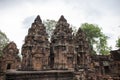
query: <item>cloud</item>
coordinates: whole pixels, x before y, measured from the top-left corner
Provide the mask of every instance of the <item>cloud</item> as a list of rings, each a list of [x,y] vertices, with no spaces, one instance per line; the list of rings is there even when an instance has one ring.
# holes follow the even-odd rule
[[[102,27],[104,33],[111,37],[109,42],[114,46],[115,40],[118,36],[119,34],[119,30],[117,27],[120,25],[120,8],[119,10],[120,4],[119,6],[120,0],[81,0],[0,0],[0,29],[4,32],[6,32],[7,36],[12,40],[14,40],[17,44],[17,45],[21,46],[22,40],[24,40],[24,36],[27,34],[27,30],[30,26],[31,28],[31,23],[33,22],[35,17],[39,14],[41,16],[42,20],[51,19],[53,19],[57,21],[59,19],[60,15],[64,15],[68,22],[69,23],[77,27],[79,27],[81,23],[87,22],[89,23],[98,24],[98,26]],[[114,28],[115,26],[116,28]]]
[[[31,26],[31,22],[32,24],[36,16],[28,16],[30,17],[26,17],[22,23],[23,23],[23,28],[27,29]]]

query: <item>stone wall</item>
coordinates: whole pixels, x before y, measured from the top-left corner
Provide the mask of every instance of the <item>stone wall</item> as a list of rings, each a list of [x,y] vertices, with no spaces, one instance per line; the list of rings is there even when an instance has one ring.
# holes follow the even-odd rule
[[[13,70],[14,69],[15,70],[19,68],[21,64],[21,60],[19,56],[18,57],[19,50],[17,48],[16,44],[14,42],[10,42],[3,50],[3,53],[0,59],[0,79],[3,80],[4,80],[6,71],[9,70]]]
[[[73,80],[73,76],[74,76],[73,72],[69,71],[17,71],[15,72],[7,72],[6,75],[6,80]]]
[[[48,62],[50,51],[50,44],[48,40],[48,36],[46,32],[46,27],[45,29],[44,23],[43,25],[40,17],[41,16],[37,16],[33,23],[32,24],[30,29],[29,27],[28,34],[25,38],[25,41],[22,47],[22,55],[23,59],[22,60],[22,65],[21,63],[22,67],[21,70],[29,70],[27,71],[32,70],[41,70],[46,69],[48,68],[48,64],[49,60]]]
[[[51,40],[51,46],[53,50],[54,51],[50,54],[53,55],[54,55],[54,63],[53,61],[54,65],[53,63],[54,67],[52,68],[57,69],[74,69],[76,62],[76,54],[74,45],[72,32],[72,28],[70,28],[69,23],[68,25],[66,18],[65,20],[64,16],[61,16],[57,23],[52,35]]]
[[[120,80],[120,49],[118,50],[111,51],[111,54],[106,56],[104,55],[93,55],[91,54],[92,50],[90,47],[89,42],[86,37],[86,34],[79,28],[76,34],[74,36],[73,34],[69,24],[62,14],[56,25],[51,37],[50,42],[48,39],[48,35],[46,31],[46,29],[39,15],[35,18],[35,19],[28,31],[28,33],[25,38],[25,41],[22,47],[22,64],[20,58],[18,55],[18,50],[16,45],[14,42],[10,42],[3,50],[3,54],[1,58],[0,59],[0,80],[50,80],[98,80]]]

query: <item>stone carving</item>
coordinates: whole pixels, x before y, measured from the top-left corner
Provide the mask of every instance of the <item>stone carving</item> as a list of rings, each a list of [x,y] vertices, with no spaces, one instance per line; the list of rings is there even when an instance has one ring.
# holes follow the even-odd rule
[[[39,14],[34,21],[34,22],[31,27],[28,31],[28,34],[25,38],[25,42],[22,47],[22,54],[23,58],[22,63],[22,70],[40,70],[48,68],[48,61],[49,63],[48,59],[49,59],[50,48],[49,44],[50,45],[48,40],[48,36],[46,32],[46,30],[44,24],[42,24],[42,19],[41,21]]]
[[[54,55],[54,62],[52,62],[54,66],[53,68],[56,69],[74,69],[75,63],[75,56],[76,58],[75,53],[75,51],[73,42],[72,29],[71,27],[70,29],[68,22],[67,24],[67,20],[63,17],[65,16],[61,16],[56,25],[56,27],[54,31],[53,32],[51,39],[51,46],[53,50],[53,51],[50,56]]]
[[[85,33],[80,29],[82,28],[79,28],[75,36],[74,37],[74,41],[75,49],[77,53],[77,59],[76,57],[77,61],[75,69],[76,70],[78,71],[76,75],[76,76],[80,78],[77,80],[81,79],[84,80],[88,80],[88,77],[92,78],[91,77],[93,76],[89,76],[90,72],[89,70],[92,69],[90,65],[91,61],[91,60],[90,56],[91,52],[89,45],[89,44],[85,35]]]
[[[22,53],[22,63],[19,61],[21,61],[19,56],[18,55],[18,50],[15,43],[13,42],[9,43],[3,50],[3,55],[0,59],[0,80],[4,80],[5,77],[6,79],[7,80],[24,80],[47,80],[45,79],[54,80],[120,80],[120,49],[116,50],[110,52],[110,55],[93,55],[91,54],[92,50],[90,47],[88,40],[87,40],[85,32],[81,30],[81,28],[78,29],[77,33],[73,36],[72,30],[63,15],[61,16],[56,25],[51,37],[50,42],[48,39],[48,35],[46,32],[46,28],[42,22],[42,21],[39,15],[35,18],[35,19],[28,31],[28,33],[26,37],[23,45],[21,55]],[[13,72],[12,68],[13,69],[15,70]]]
[[[19,56],[18,57],[19,50],[17,48],[16,44],[14,42],[10,42],[3,50],[3,54],[1,58],[1,64],[2,64],[1,68],[3,72],[6,72],[7,70],[14,69],[18,69],[20,66],[21,60]]]
[[[81,29],[80,27],[78,31],[78,33],[77,31],[75,38],[74,36],[74,41],[75,47],[77,54],[77,66],[80,67],[86,67],[84,66],[88,67],[90,63],[90,53],[91,55],[90,51],[91,53],[90,49],[89,44],[85,35],[85,34]]]
[[[120,80],[120,49],[116,50],[110,51],[111,55],[110,56],[111,60],[110,64],[110,68],[111,74],[114,74],[110,76],[112,76],[113,80]]]

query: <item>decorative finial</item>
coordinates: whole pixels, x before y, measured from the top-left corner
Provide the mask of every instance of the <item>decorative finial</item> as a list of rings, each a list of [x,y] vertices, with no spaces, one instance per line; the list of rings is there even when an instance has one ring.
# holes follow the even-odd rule
[[[34,22],[38,23],[42,23],[42,21],[39,15],[35,18]]]
[[[62,21],[63,22],[67,22],[67,21],[62,14],[60,18],[58,21],[58,22]]]

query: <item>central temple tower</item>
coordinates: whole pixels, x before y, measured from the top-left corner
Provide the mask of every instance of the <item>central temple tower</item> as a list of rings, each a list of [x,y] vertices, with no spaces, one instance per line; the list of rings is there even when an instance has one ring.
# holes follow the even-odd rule
[[[52,50],[50,54],[51,58],[52,58],[53,55],[53,60],[50,61],[53,61],[51,65],[53,65],[53,68],[56,69],[73,69],[75,65],[76,60],[75,59],[76,55],[75,57],[75,51],[73,43],[74,43],[73,41],[72,28],[70,28],[68,22],[67,24],[67,20],[63,17],[65,16],[61,16],[56,25],[56,27],[54,31],[53,32],[51,39],[51,48]]]

